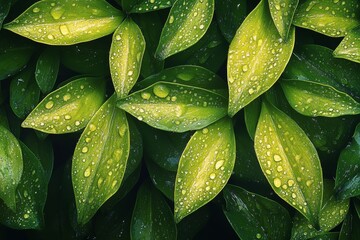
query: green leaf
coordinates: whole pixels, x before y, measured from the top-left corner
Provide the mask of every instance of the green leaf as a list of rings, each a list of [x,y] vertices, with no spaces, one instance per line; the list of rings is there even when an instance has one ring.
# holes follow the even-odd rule
[[[125,113],[116,107],[116,97],[114,94],[95,114],[91,119],[81,136],[76,146],[73,158],[72,171],[72,179],[76,202],[78,223],[82,225],[88,222],[105,201],[111,197],[119,188],[122,182],[129,154],[130,146],[130,139],[129,128]]]
[[[23,144],[21,142],[21,146],[23,157],[24,170],[20,181],[16,191],[16,210],[13,211],[2,204],[0,206],[1,215],[0,216],[0,222],[9,227],[17,229],[40,229],[44,224],[44,208],[47,196],[47,183],[45,178],[45,174],[39,159]]]
[[[258,98],[253,101],[244,108],[244,115],[246,128],[248,133],[252,140],[254,140],[256,129],[257,125],[261,110],[261,100]]]
[[[349,0],[345,1],[335,0],[315,0],[311,1],[302,1],[299,5],[295,14],[293,22],[294,25],[300,27],[312,30],[331,37],[338,37],[345,36],[348,31],[360,24],[359,15],[360,17],[360,6],[357,0]]]
[[[216,6],[215,12],[217,17],[216,19],[219,27],[223,35],[228,42],[231,42],[236,33],[236,31],[239,27],[245,18],[247,13],[247,1],[241,0],[215,0]]]
[[[284,41],[278,36],[277,31],[271,19],[266,1],[262,0],[259,4],[247,17],[238,30],[231,44],[229,49],[227,71],[228,69],[229,96],[229,115],[233,116],[240,110],[267,90],[278,80],[290,58],[294,46],[295,36],[295,32],[293,28],[290,32],[288,41]]]
[[[137,118],[138,120],[143,121],[153,127],[168,131],[181,132],[200,129],[218,120],[226,115],[226,99],[222,96],[210,91],[200,88],[183,85],[179,84],[163,82],[160,81],[144,89],[131,94],[127,97],[118,101],[117,105],[121,108]]]
[[[286,79],[291,79],[306,80],[331,86],[339,91],[347,93],[356,100],[360,102],[360,86],[358,77],[360,74],[360,69],[357,63],[350,62],[342,59],[337,59],[333,57],[333,52],[331,49],[317,45],[305,45],[300,47],[299,47],[292,57],[284,72],[283,77]]]
[[[114,33],[110,51],[110,69],[113,83],[118,97],[121,98],[127,96],[131,89],[135,84],[140,74],[141,64],[143,56],[145,49],[145,40],[142,34],[140,29],[135,22],[133,22],[130,18],[126,18],[117,29]]]
[[[299,2],[299,0],[269,0],[269,7],[271,15],[271,16],[278,31],[282,39],[286,40],[288,36],[296,9]]]
[[[338,232],[328,232],[330,233],[326,233],[319,236],[313,237],[315,238],[309,238],[312,240],[338,240],[339,234]]]
[[[30,113],[39,102],[40,94],[40,90],[35,80],[34,67],[30,66],[21,72],[12,79],[10,85],[10,104],[11,108],[15,114],[18,118],[23,119]]]
[[[228,220],[240,239],[276,239],[280,240],[282,239],[286,240],[290,238],[291,222],[290,216],[286,209],[276,202],[262,196],[249,192],[244,189],[231,185],[225,187],[223,192],[226,203],[226,207],[224,212]]]
[[[104,99],[105,83],[103,79],[87,77],[83,77],[75,80],[52,92],[43,99],[37,106],[27,117],[23,122],[21,126],[25,128],[32,128],[46,133],[59,134],[73,132],[77,131],[85,127],[89,120],[102,104]]]
[[[303,115],[317,117],[317,116],[330,117],[336,117],[344,115],[353,115],[360,114],[360,104],[347,94],[337,90],[333,87],[315,82],[300,80],[282,80],[281,85],[284,91],[286,97],[291,106],[298,112]]]
[[[2,26],[4,20],[8,14],[11,6],[12,2],[8,0],[0,0],[0,28],[1,30]]]
[[[187,145],[180,159],[175,185],[174,201],[175,207],[175,221],[178,222],[188,215],[195,211],[216,197],[226,184],[230,177],[234,167],[236,151],[235,141],[235,137],[231,119],[227,118],[223,119],[201,130],[196,131]]]
[[[46,47],[39,57],[37,61],[35,73],[35,78],[38,85],[41,91],[46,94],[50,92],[53,88],[57,79],[58,73],[59,72],[60,58],[59,53],[57,48],[50,47]]]
[[[51,45],[68,45],[93,40],[110,34],[114,31],[124,18],[124,14],[110,5],[106,1],[100,0],[72,0],[74,1],[61,0],[55,3],[49,0],[44,0],[35,3],[13,21],[4,25],[4,28],[34,41]]]
[[[318,226],[318,215],[321,207],[323,187],[322,172],[319,158],[315,148],[302,129],[288,116],[268,103],[263,102],[262,108],[255,136],[255,149],[261,168],[274,191],[285,201],[291,205],[296,209],[310,221],[313,226]]]
[[[186,49],[195,44],[206,32],[212,20],[214,12],[214,0],[177,0],[172,7],[167,20],[163,28],[158,47],[156,51],[156,57],[161,60]]]
[[[339,240],[357,240],[360,235],[360,220],[358,216],[355,212],[349,212],[346,217],[342,225],[340,233]]]
[[[356,196],[360,195],[360,173],[359,169],[360,165],[360,124],[358,124],[355,131],[351,144],[346,147],[341,153],[339,157],[336,173],[336,182],[335,186],[337,197],[341,199],[345,199]]]
[[[0,197],[4,202],[11,210],[15,211],[16,207],[16,201],[15,197],[16,193],[16,189],[20,181],[23,171],[23,163],[22,152],[18,141],[12,133],[4,127],[5,126],[0,125],[0,181]]]
[[[358,27],[351,31],[346,35],[342,41],[338,46],[333,53],[335,58],[341,58],[356,62],[356,63],[360,63],[360,28]]]
[[[138,191],[135,205],[132,217],[131,226],[131,239],[176,239],[177,232],[175,223],[173,219],[172,213],[170,209],[162,195],[148,183],[144,183]]]
[[[130,11],[130,13],[142,13],[159,10],[162,9],[171,7],[176,0],[138,0],[136,4],[134,5]]]
[[[181,221],[181,222],[177,224],[178,238],[176,239],[181,240],[196,239],[207,225],[209,223],[210,217],[212,212],[210,211],[211,209],[212,208],[207,205],[206,205],[201,208]]]

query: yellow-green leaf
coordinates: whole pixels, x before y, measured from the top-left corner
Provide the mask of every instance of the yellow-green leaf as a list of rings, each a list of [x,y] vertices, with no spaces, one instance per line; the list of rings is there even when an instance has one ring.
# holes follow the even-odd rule
[[[333,53],[335,58],[342,58],[359,63],[360,63],[360,27],[358,27],[350,32],[345,37],[338,46]]]
[[[37,1],[13,21],[4,25],[4,28],[37,42],[53,45],[68,45],[93,40],[112,33],[122,21],[124,17],[123,13],[113,7],[104,0],[60,0],[56,2],[49,0]]]
[[[322,172],[319,158],[315,148],[302,129],[288,116],[268,103],[263,102],[260,116],[255,136],[255,150],[260,165],[263,172],[274,191],[284,200],[296,209],[310,221],[314,226],[318,226],[318,215],[321,207],[323,187]]]
[[[168,57],[186,49],[195,44],[206,32],[212,20],[214,12],[214,0],[177,0],[172,7],[169,14],[161,35],[159,44],[156,53],[157,58],[162,60]]]
[[[279,35],[271,18],[268,7],[265,0],[262,0],[259,4],[247,17],[240,27],[231,43],[229,50],[227,70],[228,70],[229,96],[229,115],[233,117],[237,112],[270,88],[278,79],[284,70],[290,58],[294,46],[295,36],[295,32],[293,28],[290,31],[288,40],[284,41]]]
[[[25,128],[32,128],[46,133],[59,134],[73,132],[77,131],[85,127],[89,120],[102,104],[105,96],[105,84],[104,79],[88,77],[83,77],[72,81],[64,86],[52,92],[43,99],[37,106],[27,117],[24,121],[21,126]]]
[[[140,74],[141,64],[145,49],[145,41],[140,29],[134,21],[127,17],[117,29],[114,34],[111,46],[109,60],[112,79],[117,95],[120,98],[127,96],[127,95],[136,82]]]
[[[82,225],[88,222],[105,201],[111,197],[119,188],[122,182],[129,154],[130,146],[130,138],[128,122],[124,111],[116,107],[116,95],[113,95],[95,114],[88,124],[81,136],[76,146],[73,158],[72,167],[72,179],[77,209],[77,215],[78,223]]]
[[[223,119],[201,130],[198,130],[192,137],[186,147],[180,159],[175,185],[174,199],[175,205],[175,220],[178,222],[188,215],[195,211],[216,197],[226,184],[230,177],[234,167],[236,151],[234,130],[231,119],[227,118]]]
[[[136,4],[133,6],[132,7],[130,11],[132,13],[142,13],[159,10],[162,9],[171,7],[172,5],[176,0],[138,0]]]

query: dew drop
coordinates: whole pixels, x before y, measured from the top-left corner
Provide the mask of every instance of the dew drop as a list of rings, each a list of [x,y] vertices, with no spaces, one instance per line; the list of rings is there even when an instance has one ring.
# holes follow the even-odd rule
[[[169,95],[170,91],[165,85],[160,84],[155,86],[154,85],[153,91],[156,96],[160,98],[165,98]]]
[[[70,115],[66,115],[64,116],[65,120],[70,120],[71,118],[71,116]]]
[[[202,24],[198,27],[202,30],[202,28],[203,30],[205,26]]]
[[[295,182],[293,181],[295,180],[290,180],[292,179],[288,180],[288,184],[291,188],[293,186]]]
[[[274,186],[278,188],[282,185],[280,184],[282,184],[280,179],[278,178],[276,178],[272,181],[274,182]]]
[[[132,76],[133,75],[133,71],[131,70],[129,71],[128,72],[128,76]]]
[[[99,188],[100,188],[103,182],[103,178],[100,177],[97,182],[98,189]]]
[[[89,167],[85,169],[87,170],[84,171],[84,177],[89,177],[91,174],[91,168]]]
[[[26,213],[23,215],[24,219],[28,219],[30,217],[29,214]]]
[[[282,172],[283,171],[283,167],[282,166],[278,166],[277,169],[278,172]]]
[[[50,12],[50,13],[54,20],[57,20],[61,18],[65,11],[62,7],[57,7],[53,8]]]
[[[71,99],[71,94],[68,93],[64,95],[63,98],[64,101],[67,101]]]
[[[117,41],[120,41],[121,40],[121,36],[120,35],[116,35],[116,37],[115,37]]]
[[[294,199],[298,196],[294,193],[291,194],[293,195],[291,195],[293,199]]]
[[[261,239],[262,237],[263,236],[259,233],[257,233],[256,236],[257,239]]]
[[[67,26],[66,25],[62,25],[61,24],[60,29],[61,34],[65,35],[69,34],[69,30]]]
[[[186,194],[186,190],[182,190],[181,192],[183,196],[184,195]]]
[[[127,127],[126,124],[123,124],[119,129],[119,135],[122,137],[124,137]]]
[[[114,188],[116,186],[117,182],[117,180],[114,180],[112,183],[112,188]]]
[[[169,21],[169,22],[171,25],[174,21],[174,16],[170,16]]]
[[[306,186],[310,187],[313,183],[315,181],[311,180],[307,180],[306,182]]]
[[[82,153],[87,153],[88,151],[88,147],[83,147],[82,149]]]
[[[86,138],[85,141],[87,143],[89,143],[91,140],[91,138]]]
[[[50,101],[46,103],[45,107],[46,109],[50,109],[54,106],[54,102],[52,101]]]
[[[50,33],[47,37],[48,39],[53,40],[54,38],[55,37],[51,34]]]
[[[94,124],[90,124],[89,127],[90,132],[91,131],[95,131],[96,130],[96,126]]]
[[[213,179],[211,180],[215,179],[216,175],[215,173],[211,173],[210,175],[210,179]]]
[[[216,162],[215,167],[216,170],[220,169],[223,165],[224,164],[224,160],[220,160]]]
[[[151,94],[147,92],[143,92],[142,91],[141,96],[144,100],[149,100],[151,96]]]
[[[276,4],[275,7],[276,10],[280,10],[281,8],[279,4]]]
[[[248,65],[243,65],[242,70],[243,72],[247,72],[248,70]]]
[[[207,134],[209,132],[208,128],[204,128],[202,131],[203,134]]]
[[[184,81],[188,81],[192,79],[193,77],[193,75],[186,73],[179,73],[178,75],[177,73],[177,78],[178,78]]]
[[[40,12],[40,9],[38,7],[34,7],[36,8],[33,8],[33,12],[36,13]]]
[[[275,162],[278,162],[282,160],[282,158],[278,155],[274,155],[273,157]]]

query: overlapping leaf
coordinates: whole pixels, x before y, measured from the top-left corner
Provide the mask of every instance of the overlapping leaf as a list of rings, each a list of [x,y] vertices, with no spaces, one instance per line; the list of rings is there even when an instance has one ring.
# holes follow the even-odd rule
[[[176,0],[138,0],[134,2],[136,2],[130,11],[132,13],[140,13],[154,11],[162,9],[171,7]]]
[[[360,28],[359,27],[355,29],[354,29],[348,33],[339,45],[335,50],[334,52],[334,56],[338,58],[342,58],[359,63],[360,63]]]
[[[40,89],[43,93],[49,93],[53,88],[57,79],[60,63],[60,58],[59,54],[58,49],[49,47],[44,49],[44,50],[39,57],[37,61],[35,73],[35,78],[38,85]]]

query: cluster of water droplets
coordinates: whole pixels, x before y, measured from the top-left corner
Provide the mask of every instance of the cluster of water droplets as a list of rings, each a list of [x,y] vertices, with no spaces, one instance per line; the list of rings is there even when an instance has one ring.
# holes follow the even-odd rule
[[[171,7],[172,5],[175,1],[173,0],[146,0],[148,1],[143,1],[143,2],[135,6],[133,10],[130,11],[132,12],[146,12],[153,11],[165,8]]]

